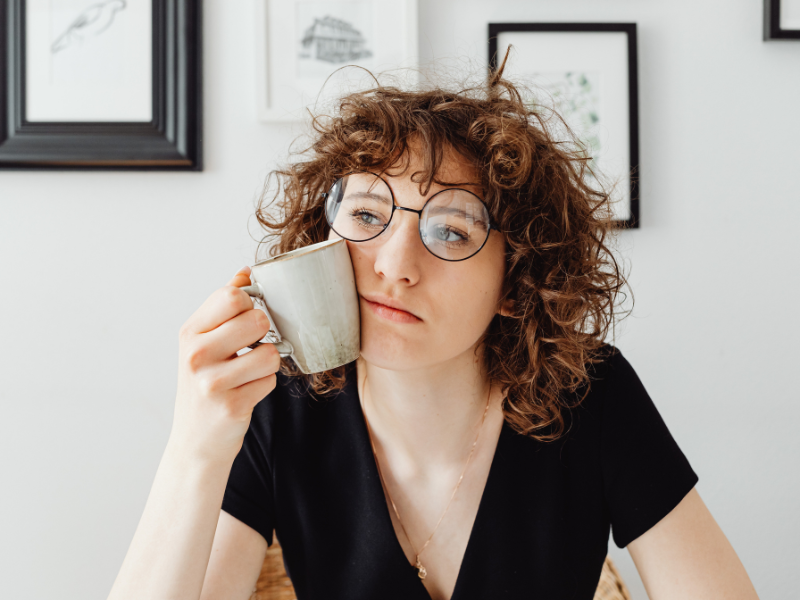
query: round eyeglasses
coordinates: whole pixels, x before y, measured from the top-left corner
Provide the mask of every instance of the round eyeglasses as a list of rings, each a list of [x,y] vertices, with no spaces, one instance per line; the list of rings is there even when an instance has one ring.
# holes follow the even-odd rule
[[[367,171],[354,171],[338,179],[323,196],[325,200],[325,212],[328,223],[336,234],[349,241],[360,242],[372,240],[388,229],[395,211],[400,210],[416,213],[419,218],[419,231],[422,242],[428,251],[439,258],[449,261],[460,261],[472,257],[485,245],[492,227],[489,211],[483,201],[474,193],[462,188],[447,188],[431,196],[420,210],[397,206],[389,183],[379,176]]]

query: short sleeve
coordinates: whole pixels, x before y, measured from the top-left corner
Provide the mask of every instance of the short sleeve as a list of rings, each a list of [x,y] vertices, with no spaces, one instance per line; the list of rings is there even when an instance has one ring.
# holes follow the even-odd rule
[[[651,528],[676,507],[698,482],[698,477],[671,434],[652,400],[632,367],[616,347],[608,360],[602,422],[601,453],[605,497],[609,510],[614,543],[622,549]]]
[[[234,460],[224,494],[221,509],[228,513],[260,533],[266,540],[272,546],[274,523],[274,504],[272,471],[269,461],[269,443],[270,437],[268,427],[271,421],[265,413],[265,404],[270,401],[268,397],[256,405],[248,430],[245,435],[241,450]]]

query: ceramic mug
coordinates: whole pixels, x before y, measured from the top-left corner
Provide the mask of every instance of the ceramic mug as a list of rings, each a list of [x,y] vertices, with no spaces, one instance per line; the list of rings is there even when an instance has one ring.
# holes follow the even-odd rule
[[[263,339],[249,346],[254,348],[263,343],[273,343],[282,357],[291,357],[304,374],[317,373],[350,363],[360,355],[360,312],[353,268],[345,240],[339,239],[321,242],[266,259],[251,266],[251,286],[242,287],[266,313],[272,327]]]

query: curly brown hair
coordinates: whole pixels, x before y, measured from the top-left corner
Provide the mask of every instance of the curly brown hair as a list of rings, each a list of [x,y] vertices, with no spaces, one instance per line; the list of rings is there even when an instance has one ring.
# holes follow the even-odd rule
[[[429,89],[405,90],[379,83],[372,89],[350,93],[339,100],[332,116],[312,116],[312,142],[300,152],[305,159],[270,172],[255,215],[267,232],[261,242],[271,241],[270,256],[326,240],[330,231],[321,194],[339,177],[354,170],[386,171],[408,154],[410,141],[422,141],[424,195],[435,180],[446,151],[455,150],[477,170],[490,214],[506,241],[506,269],[501,301],[512,307],[510,316],[495,315],[480,341],[488,380],[506,393],[503,403],[504,418],[515,431],[543,442],[555,441],[565,434],[564,410],[578,405],[589,391],[590,364],[600,362],[604,340],[620,313],[615,299],[626,280],[605,239],[618,227],[610,210],[610,194],[586,178],[590,157],[563,121],[554,115],[575,144],[556,139],[549,122],[554,113],[522,97],[522,86],[502,77],[509,52],[499,68],[480,84],[451,91],[438,84]],[[283,363],[281,373],[305,378],[310,389],[321,395],[344,387],[345,367],[310,375],[303,375],[293,364]],[[278,188],[268,201],[271,176],[277,177]]]

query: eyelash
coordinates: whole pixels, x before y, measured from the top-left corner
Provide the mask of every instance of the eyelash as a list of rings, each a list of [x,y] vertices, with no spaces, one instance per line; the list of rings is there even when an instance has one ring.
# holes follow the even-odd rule
[[[356,217],[364,215],[368,215],[375,218],[379,218],[375,214],[363,208],[356,208],[351,211],[350,214],[351,217]],[[367,229],[371,229],[375,227],[383,227],[375,224],[370,224],[363,222],[363,220],[357,218],[356,222],[359,227],[362,227]]]
[[[451,226],[445,225],[444,228],[446,233],[454,233],[461,238],[460,240],[455,242],[449,241],[436,240],[436,241],[445,245],[449,248],[454,248],[464,244],[468,243],[468,236],[459,230]]]

